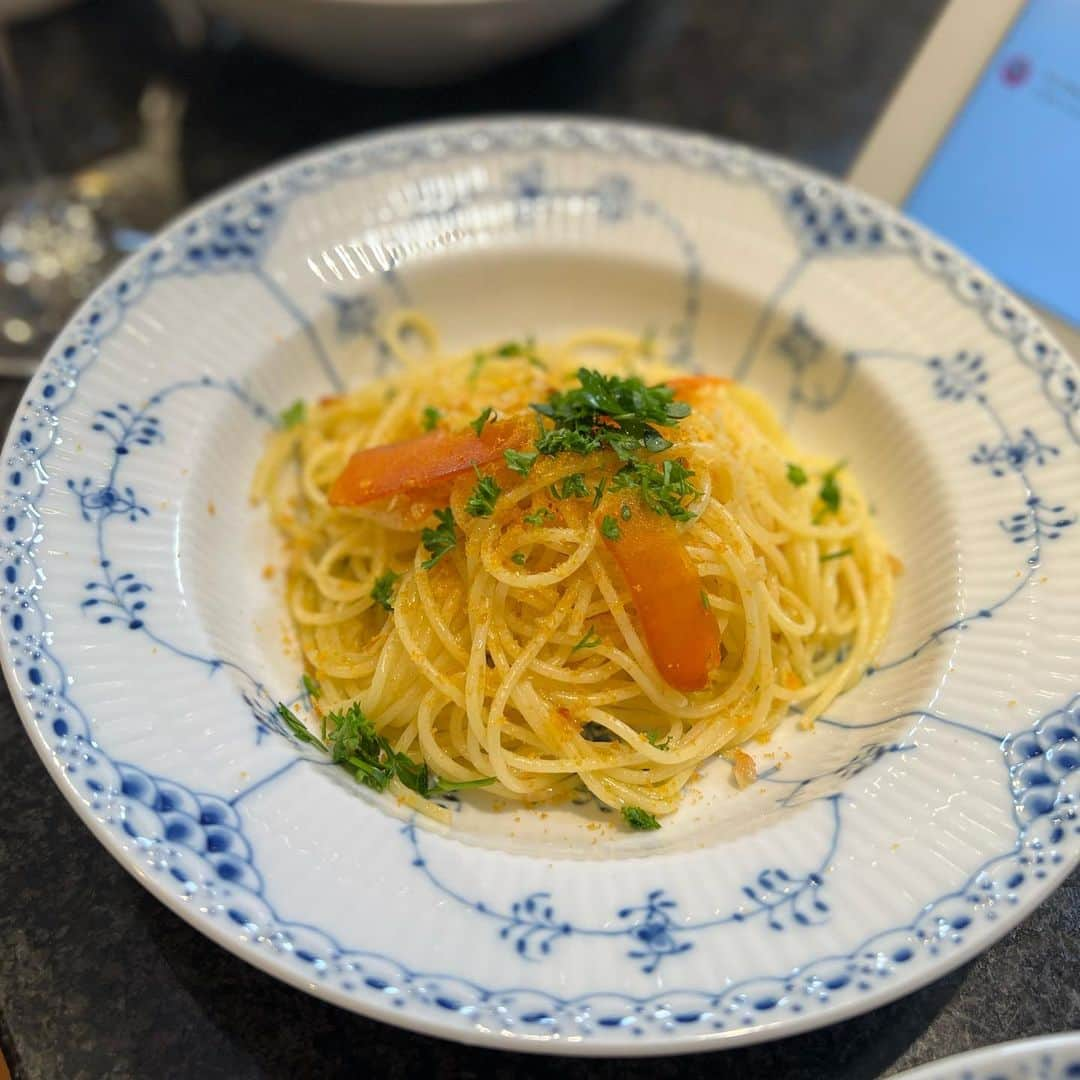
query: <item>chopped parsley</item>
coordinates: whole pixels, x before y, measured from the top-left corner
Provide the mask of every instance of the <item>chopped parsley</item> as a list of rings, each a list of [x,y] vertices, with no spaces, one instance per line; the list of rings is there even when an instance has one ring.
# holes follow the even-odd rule
[[[589,494],[588,488],[583,473],[574,473],[564,478],[561,487],[557,484],[551,484],[550,490],[553,497],[560,500],[575,497],[587,498]]]
[[[334,726],[328,738],[328,750],[334,763],[344,767],[352,772],[356,780],[381,793],[395,777],[407,788],[425,797],[465,788],[485,786],[494,782],[494,776],[461,782],[442,780],[432,775],[425,764],[418,763],[405,754],[394,750],[386,738],[379,735],[359,705],[355,703],[344,712],[329,712],[326,719]]]
[[[429,405],[423,409],[421,416],[421,424],[422,428],[425,432],[429,432],[435,429],[439,421],[444,415],[441,410],[433,406]]]
[[[671,737],[669,736],[660,743],[660,732],[655,729],[649,729],[644,734],[646,739],[651,745],[660,750],[667,750],[671,742]]]
[[[613,541],[618,541],[621,537],[621,531],[615,518],[610,515],[605,515],[601,522],[600,529],[601,534],[607,539]]]
[[[527,476],[531,470],[538,456],[538,452],[523,452],[512,449],[505,449],[503,453],[506,464],[513,471],[523,476]]]
[[[389,613],[394,610],[392,602],[394,585],[401,576],[392,570],[388,570],[376,579],[369,596]]]
[[[621,507],[620,512],[620,516],[623,521],[630,521],[632,514],[631,509],[629,505],[624,503]]]
[[[440,524],[434,529],[424,528],[421,534],[421,540],[424,547],[429,553],[431,557],[421,564],[423,568],[429,570],[449,551],[456,546],[455,520],[451,508],[436,510],[435,515]]]
[[[808,477],[806,472],[800,465],[790,462],[787,466],[787,479],[793,486],[798,487],[805,485],[808,481]]]
[[[591,509],[597,509],[602,499],[608,484],[607,478],[603,476],[596,487]]]
[[[582,726],[581,732],[581,736],[584,740],[596,743],[608,743],[618,741],[616,736],[608,729],[601,724],[594,721],[589,721]]]
[[[304,743],[316,745],[325,748],[318,738],[312,734],[287,705],[279,702],[276,708],[277,713],[295,738]]]
[[[639,807],[631,806],[624,806],[621,811],[623,818],[632,829],[644,831],[656,830],[661,827],[655,816]]]
[[[491,406],[487,406],[483,410],[474,420],[470,421],[469,426],[476,432],[477,436],[481,436],[484,426],[495,416],[495,411]]]
[[[546,430],[537,443],[538,450],[547,455],[569,452],[585,455],[606,447],[614,450],[622,460],[627,460],[640,448],[655,452],[667,449],[673,444],[658,432],[657,427],[671,426],[690,414],[690,405],[674,401],[674,390],[662,384],[648,387],[637,377],[608,376],[583,367],[577,373],[579,387],[552,393],[546,402],[533,404],[533,410],[553,423],[555,427]]]
[[[526,557],[524,553],[525,552],[517,551],[511,555],[511,562],[519,566],[524,566],[526,562]]]
[[[305,672],[302,676],[301,680],[305,691],[311,699],[316,699],[321,696],[321,689],[318,683]]]
[[[493,514],[496,501],[502,490],[492,476],[481,476],[479,478],[465,505],[466,512],[472,517],[489,517]]]
[[[280,413],[279,418],[280,423],[283,429],[289,430],[302,423],[306,419],[307,409],[306,403],[301,399],[297,399],[287,408]]]
[[[819,497],[827,510],[835,514],[839,509],[841,498],[841,492],[836,482],[834,473],[830,472],[825,475],[819,494]]]
[[[508,341],[498,346],[494,351],[494,355],[501,358],[506,358],[519,357],[527,355],[527,350],[521,343],[514,341]]]
[[[539,526],[543,524],[554,516],[551,510],[545,506],[541,506],[536,510],[528,514],[524,515],[523,519],[528,525]]]
[[[847,547],[820,556],[820,561],[825,562],[853,554],[853,548]]]
[[[678,460],[666,459],[659,466],[655,462],[643,461],[635,458],[629,461],[616,473],[611,485],[612,490],[637,489],[646,505],[657,514],[669,516],[677,521],[687,521],[693,517],[687,505],[700,493],[691,481],[694,473]]]
[[[593,627],[589,627],[586,633],[571,649],[571,654],[575,653],[580,650],[594,648],[602,642],[602,639]]]
[[[704,589],[700,591],[700,597],[703,608],[707,611],[711,610],[711,605],[708,593]]]

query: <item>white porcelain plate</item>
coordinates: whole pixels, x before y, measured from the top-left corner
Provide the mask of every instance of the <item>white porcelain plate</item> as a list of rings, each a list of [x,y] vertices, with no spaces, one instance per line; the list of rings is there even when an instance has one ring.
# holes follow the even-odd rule
[[[900,1074],[895,1080],[1077,1080],[1080,1076],[1080,1032],[1069,1033],[1001,1044],[955,1056]]]
[[[986,947],[1043,899],[1077,861],[1080,767],[1080,383],[1076,370],[1023,306],[950,249],[887,208],[824,178],[735,146],[670,132],[581,120],[507,120],[415,129],[339,145],[265,173],[188,214],[103,286],[57,342],[29,389],[4,449],[3,666],[30,735],[52,775],[99,840],[156,895],[208,936],[276,976],[350,1009],[432,1034],[515,1049],[579,1053],[664,1053],[773,1038],[849,1016],[911,991]],[[803,445],[852,461],[904,566],[894,627],[878,666],[811,734],[789,725],[760,753],[761,783],[737,793],[725,768],[710,768],[660,832],[633,835],[588,801],[542,814],[460,801],[449,833],[415,821],[292,742],[273,716],[272,702],[297,696],[299,661],[285,621],[274,537],[246,492],[264,437],[283,406],[360,382],[388,365],[372,334],[378,314],[405,303],[433,314],[451,347],[601,324],[654,334],[677,363],[735,375],[763,389]]]

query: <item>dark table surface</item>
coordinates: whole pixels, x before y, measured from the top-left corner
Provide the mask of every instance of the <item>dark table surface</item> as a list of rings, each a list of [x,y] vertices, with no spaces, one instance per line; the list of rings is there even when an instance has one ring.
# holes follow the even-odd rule
[[[990,1043],[1080,1027],[1080,875],[1075,875],[1032,916],[981,957],[902,1001],[815,1033],[749,1049],[636,1063],[543,1059],[471,1049],[389,1028],[323,1004],[272,980],[210,943],[153,899],[99,847],[65,804],[33,752],[6,691],[0,701],[0,763],[13,803],[0,818],[0,1044],[16,1078],[146,1077],[379,1076],[649,1076],[870,1078]],[[160,215],[285,154],[346,134],[449,114],[526,110],[575,111],[663,122],[718,133],[842,174],[938,10],[942,0],[634,0],[584,34],[545,53],[448,90],[405,92],[332,83],[256,50],[221,24],[182,48],[172,24],[147,2],[100,0],[12,28],[11,41],[40,146],[50,168],[66,173],[131,146],[140,138],[138,102],[152,84],[185,103],[172,175],[153,196],[128,202],[129,215],[145,228]],[[23,385],[0,381],[0,414],[7,425]],[[0,180],[13,174],[10,130],[0,131]]]

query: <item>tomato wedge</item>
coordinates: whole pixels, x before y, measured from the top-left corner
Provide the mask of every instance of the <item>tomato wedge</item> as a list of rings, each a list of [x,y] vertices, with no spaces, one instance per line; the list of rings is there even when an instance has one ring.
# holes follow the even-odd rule
[[[678,690],[691,691],[705,688],[711,671],[721,660],[721,640],[716,618],[706,606],[700,578],[681,541],[673,521],[637,504],[628,520],[618,519],[620,539],[604,538],[605,545],[615,560],[629,588],[649,653],[665,681]]]
[[[328,500],[331,506],[358,506],[397,494],[423,491],[446,485],[473,468],[501,461],[505,449],[523,447],[535,430],[535,424],[527,418],[518,417],[502,421],[490,421],[479,436],[472,432],[434,432],[406,441],[361,450],[353,455],[330,489]]]

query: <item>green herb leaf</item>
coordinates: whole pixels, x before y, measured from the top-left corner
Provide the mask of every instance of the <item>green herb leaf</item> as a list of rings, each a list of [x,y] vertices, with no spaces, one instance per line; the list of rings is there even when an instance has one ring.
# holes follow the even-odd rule
[[[502,490],[492,476],[481,476],[465,504],[466,512],[474,517],[489,517],[493,514],[496,501]]]
[[[588,498],[589,492],[583,473],[574,473],[564,478],[561,487],[557,484],[552,484],[549,489],[554,498],[561,500],[573,497]]]
[[[825,562],[853,554],[852,548],[847,547],[820,556],[820,561]]]
[[[487,406],[483,410],[474,420],[470,421],[469,426],[476,432],[477,436],[481,435],[483,429],[490,419],[495,415],[495,411],[491,406]]]
[[[297,399],[287,408],[280,413],[279,417],[279,421],[283,429],[289,430],[303,422],[306,419],[307,409],[306,403],[301,399]]]
[[[498,346],[494,351],[494,355],[501,358],[508,358],[522,356],[526,355],[526,348],[521,343],[514,341],[508,341]]]
[[[806,472],[800,465],[790,462],[787,466],[787,479],[793,486],[798,487],[805,485],[808,481],[808,477]]]
[[[673,425],[690,414],[690,405],[674,401],[674,390],[662,384],[649,387],[636,377],[606,376],[594,370],[582,368],[577,372],[579,387],[553,393],[546,402],[532,404],[534,410],[555,424],[537,440],[537,449],[548,456],[564,452],[587,454],[605,447],[612,449],[625,461],[640,448],[656,453],[673,445],[655,427]]]
[[[612,490],[637,489],[647,507],[656,513],[669,516],[678,521],[688,521],[693,517],[688,505],[700,494],[691,481],[694,473],[677,460],[665,459],[662,464],[634,459],[628,462],[616,473],[611,486]]]
[[[278,703],[276,709],[278,714],[295,738],[301,742],[325,748],[318,738],[313,735],[285,703]]]
[[[541,506],[536,510],[523,516],[524,523],[534,526],[539,526],[543,524],[554,516],[551,510],[545,506]]]
[[[592,509],[595,510],[599,505],[607,487],[608,481],[607,477],[603,477],[597,485],[592,504]]]
[[[632,514],[630,505],[623,503],[620,509],[620,516],[623,521],[630,521]]]
[[[655,816],[641,808],[633,806],[625,806],[621,811],[623,818],[632,829],[646,831],[656,830],[661,827]]]
[[[305,672],[301,679],[304,689],[310,698],[317,699],[321,696],[321,689],[318,683]]]
[[[496,782],[496,777],[492,776],[465,781],[456,781],[440,778],[436,779],[435,783],[426,792],[427,798],[435,795],[463,790],[488,786]]]
[[[434,406],[428,405],[422,410],[421,423],[422,427],[425,432],[429,432],[435,429],[439,421],[444,416],[443,412]]]
[[[423,569],[429,570],[449,551],[456,546],[455,520],[451,508],[435,511],[435,516],[440,523],[436,529],[426,528],[421,532],[421,540],[425,549],[430,553],[431,557],[421,563]]]
[[[513,471],[525,476],[529,474],[538,456],[538,452],[522,452],[507,448],[503,453],[507,466]]]
[[[519,566],[524,566],[526,562],[526,555],[520,551],[515,551],[511,557],[511,562]]]
[[[388,613],[394,610],[392,602],[394,585],[402,575],[396,573],[392,570],[388,570],[375,580],[370,596],[374,601],[382,606]]]
[[[600,531],[605,538],[611,541],[618,541],[621,537],[621,531],[615,518],[610,515],[605,515],[601,522]]]
[[[661,744],[660,739],[660,732],[656,729],[650,729],[644,733],[646,740],[654,747],[661,750],[668,750],[672,739],[669,735]]]
[[[711,605],[708,593],[704,590],[700,590],[700,595],[702,606],[707,611],[711,610]]]
[[[415,761],[406,754],[395,751],[387,739],[379,734],[358,703],[353,703],[346,711],[330,711],[324,720],[332,726],[328,739],[328,747],[316,739],[284,704],[279,703],[277,707],[280,716],[299,739],[319,746],[330,753],[333,762],[350,770],[357,781],[382,793],[395,777],[407,788],[425,797],[465,788],[485,786],[494,782],[495,777],[484,777],[469,781],[444,781],[432,777],[426,765]]]
[[[596,631],[590,626],[586,633],[579,642],[574,645],[571,650],[571,654],[575,653],[579,650],[593,648],[599,645],[603,640]]]

